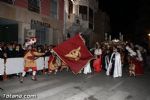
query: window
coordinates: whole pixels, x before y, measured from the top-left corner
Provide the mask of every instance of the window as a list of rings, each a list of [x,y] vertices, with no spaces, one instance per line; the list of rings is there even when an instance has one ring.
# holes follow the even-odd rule
[[[89,29],[93,29],[93,24],[89,23]]]
[[[15,1],[13,0],[0,0],[1,1],[11,4],[14,4]]]
[[[89,9],[89,22],[92,23],[93,23],[93,11],[90,7]]]
[[[87,20],[87,6],[79,6],[79,14],[83,20]]]
[[[28,8],[31,12],[32,11],[39,13],[40,11],[40,0],[28,0]]]
[[[58,9],[57,11],[58,5],[57,0],[51,0],[51,7],[50,11],[51,15],[50,13],[51,17],[58,19],[57,18]]]
[[[94,19],[93,12],[93,11],[90,7],[89,10],[89,28],[92,29],[93,29],[93,17]]]
[[[38,41],[37,42],[38,45],[43,45],[47,43],[48,43],[48,35],[49,31],[48,33],[49,29],[48,31],[49,27],[48,27],[43,24],[42,23],[42,22],[31,20],[31,29],[35,30],[35,36],[36,36]]]
[[[69,15],[68,13],[68,18],[70,18],[70,16],[73,12],[73,4],[71,0],[69,0],[69,6],[68,11]]]

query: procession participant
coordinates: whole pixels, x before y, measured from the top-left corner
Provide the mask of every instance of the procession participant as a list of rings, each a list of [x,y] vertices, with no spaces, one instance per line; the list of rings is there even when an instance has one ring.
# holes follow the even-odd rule
[[[45,51],[45,53],[46,51],[45,56],[50,56],[52,54],[51,51],[51,50],[53,47],[51,44],[50,47],[49,45]]]
[[[67,72],[69,70],[69,68],[65,62],[61,61],[60,71],[63,71],[61,70],[66,69]]]
[[[130,46],[128,43],[125,48],[128,52],[128,56],[129,54],[128,59],[129,61],[133,59],[131,58],[134,58],[136,56],[136,52],[134,50],[133,44]]]
[[[121,57],[120,50],[116,48],[114,51],[115,53],[115,62],[114,67],[113,76],[114,78],[118,77],[122,77],[122,66]]]
[[[133,76],[131,75],[135,76],[135,63],[134,65],[135,61],[136,53],[134,50],[133,45],[131,47],[130,44],[127,44],[125,48],[128,52],[128,57],[127,55],[128,59],[127,57],[129,65],[129,76]]]
[[[96,49],[94,51],[94,55],[96,59],[95,61],[94,59],[93,65],[95,73],[96,72],[100,72],[102,68],[102,64],[101,59],[102,51],[98,42],[96,42]]]
[[[48,72],[51,73],[54,71],[55,73],[56,74],[58,70],[58,66],[59,67],[56,61],[56,56],[53,51],[50,52],[53,53],[49,56],[48,65]]]
[[[135,75],[143,75],[144,74],[143,63],[143,59],[142,55],[140,51],[136,46],[135,49],[137,54],[136,58],[133,62],[135,65]]]
[[[119,52],[121,56],[121,61],[123,67],[125,64],[125,54],[124,45],[123,44],[119,44],[117,47],[119,50]]]
[[[106,51],[106,53],[104,55],[104,62],[105,70],[107,71],[110,59],[110,55],[111,57],[109,47]]]
[[[122,70],[121,57],[120,53],[118,51],[120,50],[115,47],[113,47],[113,51],[110,58],[109,64],[107,69],[106,74],[106,75],[110,76],[108,75],[113,75],[114,78],[119,77],[123,76],[122,75]]]
[[[106,75],[110,76],[108,75],[113,75],[114,66],[115,58],[115,50],[114,52],[115,48],[114,47],[112,48],[111,46],[110,51],[111,49],[111,54],[108,65],[106,72]]]
[[[143,75],[144,74],[144,70],[142,65],[143,59],[140,51],[136,46],[134,50],[130,47],[128,46],[126,46],[126,48],[128,51],[130,55],[129,58],[129,74],[130,76],[134,75],[132,76]]]
[[[131,75],[136,76],[135,73],[135,64],[131,61],[129,64],[129,76],[133,76]]]
[[[37,57],[42,56],[46,53],[39,53],[33,49],[33,47],[31,45],[27,47],[27,52],[24,57],[24,61],[25,65],[24,66],[24,70],[22,74],[20,82],[23,83],[24,76],[25,76],[27,71],[30,69],[32,69],[32,73],[33,77],[32,75],[32,80],[34,80],[35,82],[36,78],[37,65],[35,59],[36,61]]]
[[[92,73],[90,62],[90,60],[84,68],[83,73],[85,74]]]

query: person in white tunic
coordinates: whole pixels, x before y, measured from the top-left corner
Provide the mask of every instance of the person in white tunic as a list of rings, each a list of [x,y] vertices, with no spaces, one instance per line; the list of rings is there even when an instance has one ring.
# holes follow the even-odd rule
[[[113,70],[114,65],[113,67],[114,63],[113,65],[115,54],[114,50],[113,53],[111,55],[108,65],[106,72],[107,77],[108,76],[112,74],[111,73],[112,71],[110,70]]]
[[[121,56],[119,52],[117,51],[119,50],[116,50],[115,55],[115,62],[113,76],[114,78],[118,77],[122,77],[122,69]]]
[[[114,78],[119,77],[123,76],[122,75],[122,67],[121,60],[121,56],[117,49],[115,48],[113,48],[113,52],[110,59],[108,67],[106,73],[106,75],[110,75],[111,69],[113,72],[113,76]],[[114,64],[112,64],[112,60],[114,60]]]

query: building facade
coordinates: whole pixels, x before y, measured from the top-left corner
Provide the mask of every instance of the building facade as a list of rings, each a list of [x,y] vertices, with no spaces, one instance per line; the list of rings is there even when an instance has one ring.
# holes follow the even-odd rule
[[[111,30],[110,25],[110,20],[109,15],[105,12],[101,10],[100,10],[95,14],[95,18],[94,19],[96,20],[94,24],[95,24],[94,32],[93,37],[93,42],[92,40],[93,44],[92,42],[93,45],[96,41],[101,42],[105,41],[106,40],[106,33],[108,38],[109,34],[110,35]],[[107,38],[107,40],[109,39]]]
[[[16,41],[21,44],[23,44],[25,41],[26,37],[37,37],[38,42],[36,43],[41,44],[54,44],[54,45],[58,44],[63,41],[64,37],[63,38],[64,26],[64,0],[0,0],[0,38],[1,36],[0,40],[3,41],[9,42],[10,41]],[[15,28],[10,27],[12,26],[15,26]],[[8,29],[11,28],[13,29]]]
[[[64,15],[64,19],[66,23],[64,23],[64,33],[68,33],[66,35],[70,37],[74,36],[75,34],[79,32],[83,33],[83,34],[87,40],[86,41],[89,46],[91,42],[91,40],[92,34],[95,26],[94,25],[95,21],[94,23],[94,18],[96,11],[97,13],[98,7],[98,0],[65,0],[65,6]]]

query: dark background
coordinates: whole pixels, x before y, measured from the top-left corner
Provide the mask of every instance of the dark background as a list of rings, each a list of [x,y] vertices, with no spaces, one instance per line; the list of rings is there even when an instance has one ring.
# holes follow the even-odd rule
[[[119,34],[117,33],[122,32],[122,35],[123,33],[126,40],[130,40],[133,42],[140,44],[144,46],[147,46],[148,44],[148,33],[150,33],[150,0],[99,0],[99,8],[103,11],[107,12],[110,17],[111,29],[110,35],[111,33],[113,37],[119,36],[117,35]]]

